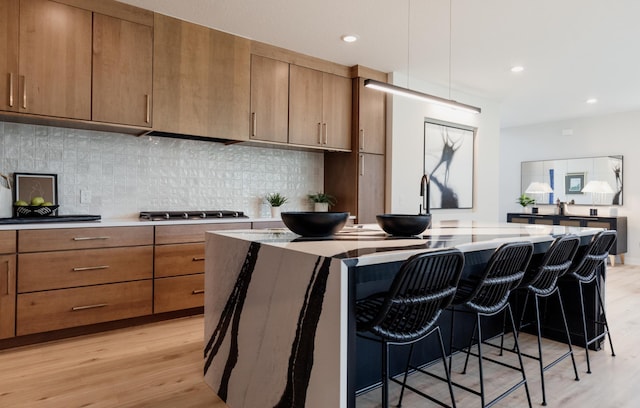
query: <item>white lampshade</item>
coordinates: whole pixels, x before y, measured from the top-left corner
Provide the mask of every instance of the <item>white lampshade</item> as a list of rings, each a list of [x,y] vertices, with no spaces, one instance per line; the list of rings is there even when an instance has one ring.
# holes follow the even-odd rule
[[[535,194],[540,194],[551,193],[554,191],[553,190],[549,184],[545,182],[532,182],[527,188],[524,193]]]
[[[593,180],[589,181],[581,191],[584,193],[592,193],[611,194],[614,192],[612,188],[607,181],[599,181]]]

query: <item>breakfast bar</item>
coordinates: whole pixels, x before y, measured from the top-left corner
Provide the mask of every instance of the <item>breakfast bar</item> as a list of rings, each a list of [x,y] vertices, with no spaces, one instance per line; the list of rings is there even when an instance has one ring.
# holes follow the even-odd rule
[[[505,242],[528,241],[534,243],[534,254],[543,255],[555,237],[568,233],[579,235],[583,246],[601,229],[540,225],[483,223],[468,221],[441,221],[420,236],[398,237],[387,235],[375,225],[349,226],[329,238],[303,238],[285,229],[219,231],[206,233],[204,380],[230,408],[277,407],[354,407],[356,391],[375,385],[377,372],[367,367],[368,361],[379,357],[368,355],[356,340],[353,313],[354,301],[389,284],[401,263],[413,254],[454,246],[465,254],[464,277],[476,273],[483,268],[494,249]]]

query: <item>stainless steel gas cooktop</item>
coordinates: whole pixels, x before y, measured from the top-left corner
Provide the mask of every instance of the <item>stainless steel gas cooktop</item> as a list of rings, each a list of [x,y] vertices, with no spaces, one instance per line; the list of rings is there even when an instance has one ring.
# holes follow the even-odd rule
[[[219,210],[204,210],[202,211],[199,210],[195,211],[141,211],[139,217],[142,220],[151,220],[155,221],[168,220],[181,220],[179,219],[192,220],[212,219],[221,218],[249,218],[241,211]]]

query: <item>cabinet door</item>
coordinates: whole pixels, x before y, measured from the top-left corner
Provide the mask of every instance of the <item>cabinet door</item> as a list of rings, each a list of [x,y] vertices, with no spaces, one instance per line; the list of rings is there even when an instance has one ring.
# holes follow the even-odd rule
[[[153,34],[151,27],[95,13],[93,27],[93,78],[92,119],[95,121],[151,127],[150,119],[151,111]]]
[[[92,12],[50,1],[42,0],[21,0],[20,5],[19,68],[20,76],[20,112],[87,120],[91,120],[91,58]]]
[[[290,72],[289,105],[289,143],[310,146],[321,146],[323,141],[323,131],[322,127],[323,117],[322,107],[323,103],[323,73],[319,71],[294,65],[290,65]]]
[[[327,73],[323,73],[323,136],[323,147],[350,150],[351,146],[352,93],[352,84],[351,79]]]
[[[0,339],[7,338],[15,336],[15,326],[16,284],[16,255],[0,255]]]
[[[384,213],[385,155],[366,154],[362,153],[359,156],[358,196],[358,204],[357,223],[376,223],[376,215]]]
[[[249,140],[250,76],[250,44],[249,40],[176,19],[157,14],[154,21],[153,128],[159,131],[206,137],[240,140]]]
[[[284,62],[256,55],[251,55],[251,139],[287,143],[288,139],[288,115],[289,81],[289,64]]]
[[[18,107],[18,80],[19,76],[18,69],[18,40],[19,30],[18,26],[19,18],[19,0],[0,0],[0,106],[0,110],[11,111],[17,111]]]
[[[358,110],[358,148],[361,152],[381,154],[385,154],[386,114],[386,98],[385,93],[364,87],[364,78],[358,78],[358,100],[357,104]]]

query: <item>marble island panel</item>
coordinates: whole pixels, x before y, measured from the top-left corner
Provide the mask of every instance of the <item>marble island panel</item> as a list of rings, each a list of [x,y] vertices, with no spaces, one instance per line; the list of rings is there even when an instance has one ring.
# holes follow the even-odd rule
[[[353,335],[354,331],[350,308],[362,279],[356,278],[359,270],[368,270],[373,266],[391,269],[414,253],[447,247],[457,247],[467,254],[491,250],[506,241],[530,240],[542,253],[556,236],[567,233],[579,235],[587,242],[600,228],[583,229],[571,227],[512,224],[495,224],[450,221],[437,223],[422,236],[402,238],[388,236],[375,225],[348,227],[329,239],[306,239],[282,229],[221,231],[207,233],[205,287],[205,382],[232,408],[297,407],[352,407],[354,403],[355,379]],[[482,263],[485,258],[474,256],[470,263]]]

